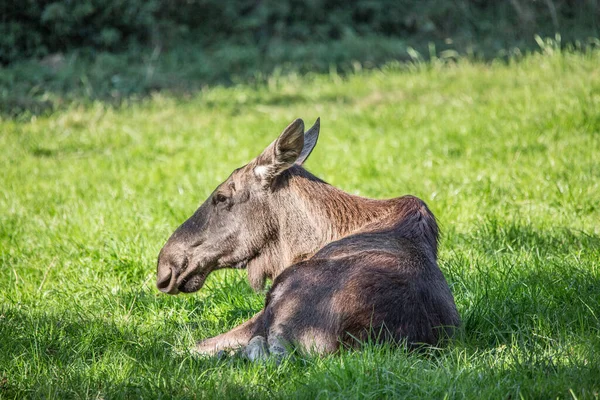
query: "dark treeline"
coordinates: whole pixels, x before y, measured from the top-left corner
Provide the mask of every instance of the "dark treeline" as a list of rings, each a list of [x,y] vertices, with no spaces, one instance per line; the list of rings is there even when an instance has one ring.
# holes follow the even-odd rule
[[[0,7],[0,63],[7,64],[20,59],[76,50],[120,52],[142,47],[167,49],[182,41],[192,42],[209,51],[225,44],[257,47],[264,52],[271,45],[289,45],[341,40],[354,37],[384,37],[436,42],[450,39],[465,43],[478,43],[483,38],[495,38],[488,46],[504,47],[532,38],[535,33],[548,36],[560,31],[565,39],[583,39],[589,36],[597,37],[600,14],[600,2],[596,0],[366,0],[352,1],[328,0],[99,0],[2,0]]]

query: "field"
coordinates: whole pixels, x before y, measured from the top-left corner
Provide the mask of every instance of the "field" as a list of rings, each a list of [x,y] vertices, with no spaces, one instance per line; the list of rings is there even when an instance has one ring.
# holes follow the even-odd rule
[[[337,74],[273,77],[265,84],[210,88],[185,99],[160,94],[115,108],[100,102],[75,103],[49,115],[0,119],[0,398],[401,398],[599,398],[600,384],[600,51],[560,51],[549,43],[540,52],[507,62],[441,61],[388,66],[343,77]],[[443,228],[439,263],[452,288],[463,323],[457,338],[447,347],[418,354],[391,347],[366,346],[364,350],[329,356],[287,359],[283,364],[251,364],[243,360],[193,357],[186,351],[198,340],[226,331],[261,309],[265,293],[252,293],[243,271],[216,271],[198,294],[171,297],[155,289],[156,255],[169,236],[232,170],[256,156],[293,118],[302,117],[309,124],[321,116],[321,138],[306,167],[324,180],[351,193],[380,198],[414,194],[427,201]]]

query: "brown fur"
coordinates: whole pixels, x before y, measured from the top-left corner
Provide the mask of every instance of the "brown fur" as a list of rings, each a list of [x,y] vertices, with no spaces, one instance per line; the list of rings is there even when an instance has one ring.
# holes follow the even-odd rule
[[[451,335],[459,319],[451,292],[437,264],[438,228],[434,217],[423,201],[411,196],[385,200],[374,200],[348,194],[322,181],[305,170],[301,165],[317,142],[319,122],[305,134],[301,120],[296,120],[255,160],[234,172],[189,219],[173,234],[159,255],[157,286],[164,292],[173,294],[199,290],[209,272],[222,267],[247,267],[250,284],[257,289],[263,287],[266,278],[275,281],[267,296],[265,308],[250,320],[229,332],[199,343],[198,352],[209,353],[245,345],[255,336],[265,336],[271,346],[289,343],[323,353],[335,351],[341,343],[353,346],[367,339],[434,344]]]

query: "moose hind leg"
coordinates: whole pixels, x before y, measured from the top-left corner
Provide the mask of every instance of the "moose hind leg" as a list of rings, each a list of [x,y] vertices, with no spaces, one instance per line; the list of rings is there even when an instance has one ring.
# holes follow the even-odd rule
[[[328,315],[313,308],[307,304],[307,307],[298,309],[291,313],[289,307],[281,307],[273,316],[267,327],[267,340],[270,354],[280,360],[287,356],[295,349],[304,353],[315,353],[320,355],[335,352],[338,348],[339,343],[336,331],[331,325]],[[314,321],[318,321],[317,325]]]
[[[333,308],[331,289],[326,282],[315,280],[314,270],[304,265],[302,267],[287,274],[283,279],[276,281],[267,298],[267,305],[265,309],[265,327],[270,352],[279,357],[284,357],[294,348],[301,352],[323,354],[334,352],[338,349],[339,315]]]

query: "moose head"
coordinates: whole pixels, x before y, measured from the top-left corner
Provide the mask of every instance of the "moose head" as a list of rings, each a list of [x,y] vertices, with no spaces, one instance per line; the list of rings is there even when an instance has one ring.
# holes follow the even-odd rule
[[[160,291],[170,294],[195,292],[202,287],[207,277],[212,271],[223,268],[247,268],[250,282],[254,288],[262,288],[265,280],[299,255],[312,250],[298,246],[293,250],[282,242],[284,236],[290,237],[286,223],[281,222],[281,217],[296,220],[301,226],[303,215],[290,196],[285,176],[290,174],[290,170],[304,172],[301,166],[308,157],[316,144],[320,127],[318,118],[312,128],[305,132],[302,119],[296,119],[257,157],[246,165],[237,169],[221,184],[214,191],[189,219],[174,232],[160,252],[157,267],[157,286]],[[295,227],[297,237],[303,227]],[[310,239],[305,246],[310,247]],[[282,255],[282,247],[287,249]]]

